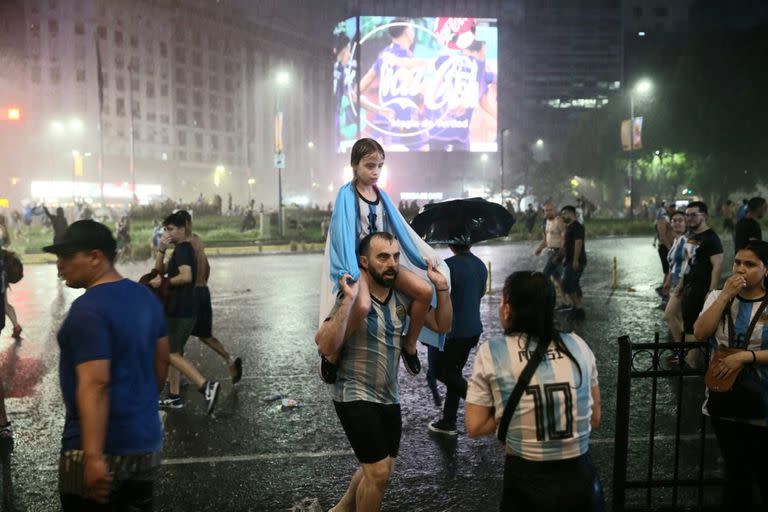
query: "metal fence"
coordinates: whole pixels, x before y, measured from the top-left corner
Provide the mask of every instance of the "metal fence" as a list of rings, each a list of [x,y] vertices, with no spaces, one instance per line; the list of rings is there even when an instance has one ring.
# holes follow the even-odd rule
[[[634,343],[626,336],[619,338],[619,346],[615,449],[613,475],[613,510],[617,512],[636,510],[682,510],[701,511],[718,509],[723,482],[719,472],[717,460],[718,451],[713,436],[707,434],[708,424],[706,416],[701,413],[704,387],[703,380],[711,349],[708,342],[660,343],[658,332],[652,343]]]

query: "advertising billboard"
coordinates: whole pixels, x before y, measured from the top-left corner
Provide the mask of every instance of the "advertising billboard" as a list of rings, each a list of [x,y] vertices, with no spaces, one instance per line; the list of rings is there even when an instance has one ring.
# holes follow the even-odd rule
[[[444,17],[410,19],[389,17],[362,16],[342,21],[334,30],[334,57],[335,137],[337,152],[346,152],[359,137],[371,137],[382,143],[386,150],[398,152],[461,151],[493,152],[497,150],[498,31],[496,19]]]

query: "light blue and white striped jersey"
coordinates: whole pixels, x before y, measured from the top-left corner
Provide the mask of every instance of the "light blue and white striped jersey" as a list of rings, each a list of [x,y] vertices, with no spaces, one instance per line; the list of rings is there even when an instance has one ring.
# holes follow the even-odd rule
[[[675,239],[667,255],[667,260],[669,265],[670,283],[671,290],[677,286],[684,271],[685,266],[687,262],[687,254],[685,250],[685,246],[687,239],[687,233],[679,236]]]
[[[345,342],[340,355],[336,382],[330,385],[333,399],[338,402],[347,402],[360,400],[384,404],[399,404],[398,372],[401,348],[401,339],[410,307],[411,299],[391,288],[388,298],[382,302],[371,296],[372,305],[367,317],[360,326]],[[338,299],[329,317],[333,315],[342,301]]]
[[[585,341],[574,333],[561,333],[564,344],[579,363],[582,373],[569,358],[551,345],[528,385],[511,419],[507,435],[506,446],[507,453],[534,461],[547,461],[571,459],[588,452],[593,401],[590,388],[598,384],[595,357]],[[536,346],[536,341],[531,342],[530,351],[525,350],[526,335],[514,334],[483,344],[478,351],[468,387],[466,402],[486,407],[494,407],[497,421],[501,419],[504,408],[514,387]]]
[[[743,299],[737,296],[731,304],[731,314],[734,326],[735,347],[745,348],[745,336],[753,317],[763,298],[751,301]],[[746,348],[750,350],[768,350],[768,308],[762,314],[756,325],[748,342]],[[711,340],[713,346],[729,346],[728,327],[727,318],[720,322]],[[756,372],[761,381],[763,393],[768,394],[768,365],[756,365]],[[723,290],[714,290],[708,294],[702,312],[705,312],[717,299]],[[768,418],[752,420],[738,419],[733,420],[761,426],[768,426]],[[707,388],[705,394],[705,399],[702,409],[704,414],[708,414],[706,407],[709,393]]]
[[[385,214],[381,198],[377,195],[377,200],[374,202],[370,202],[365,199],[356,191],[357,195],[358,219],[359,219],[358,234],[360,240],[369,234],[376,232],[382,232],[389,231],[388,221],[386,222]]]

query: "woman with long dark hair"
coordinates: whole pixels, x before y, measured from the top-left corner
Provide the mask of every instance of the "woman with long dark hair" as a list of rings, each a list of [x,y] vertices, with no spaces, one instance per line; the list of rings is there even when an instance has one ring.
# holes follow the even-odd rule
[[[723,510],[734,511],[750,510],[754,483],[760,491],[764,507],[768,502],[768,381],[768,242],[753,240],[735,254],[732,273],[721,290],[713,290],[708,296],[701,314],[694,325],[696,340],[714,339],[718,350],[725,347],[744,349],[711,364],[718,377],[727,378],[734,372],[740,372],[733,390],[727,393],[709,391],[702,410],[710,416],[723,459],[726,481]]]
[[[505,281],[499,315],[505,336],[482,345],[477,353],[466,399],[466,428],[470,437],[496,434],[506,406],[529,361],[536,367],[512,414],[504,440],[506,459],[504,474],[504,490],[500,510],[593,512],[604,510],[604,501],[598,476],[589,454],[590,433],[600,422],[600,399],[595,358],[585,341],[575,334],[557,332],[554,325],[555,290],[543,273],[524,271],[511,274]]]

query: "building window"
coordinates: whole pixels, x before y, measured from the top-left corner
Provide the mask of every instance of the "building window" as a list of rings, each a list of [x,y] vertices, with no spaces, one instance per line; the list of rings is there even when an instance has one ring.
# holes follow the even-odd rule
[[[202,107],[203,103],[203,96],[201,91],[197,90],[195,90],[193,94],[193,104],[198,107]]]
[[[654,9],[653,7],[653,12],[656,17],[666,17],[668,14],[668,8],[664,7],[655,7]]]
[[[642,7],[638,6],[634,6],[632,10],[633,10],[633,14],[635,17],[636,18],[641,18],[643,13],[643,11]]]
[[[185,131],[179,130],[177,133],[177,139],[179,146],[184,147],[186,147],[187,143],[187,135]]]
[[[199,71],[195,71],[193,75],[193,85],[196,87],[202,87],[203,85],[202,75]]]
[[[54,68],[50,68],[50,81],[55,84],[59,84],[61,76],[60,75],[60,69],[57,67],[52,67]]]
[[[86,80],[85,70],[81,69],[77,69],[76,72],[76,80],[79,82],[85,82]]]
[[[185,125],[187,124],[187,117],[186,110],[180,108],[178,109],[177,110],[176,117],[176,121],[178,124]]]
[[[232,137],[227,137],[227,152],[228,150],[231,154],[232,153],[235,151],[235,147],[234,140]]]
[[[31,81],[34,83],[39,84],[41,81],[41,68],[38,66],[36,66],[31,69]]]
[[[178,83],[183,84],[187,83],[186,82],[186,77],[185,70],[182,68],[176,68],[175,71],[175,79]]]
[[[168,114],[160,114],[160,122],[165,124],[169,124],[170,123],[170,119]]]
[[[219,127],[218,116],[214,114],[210,114],[210,129],[215,130],[219,130]]]
[[[125,80],[123,76],[121,75],[117,75],[115,79],[115,86],[118,91],[124,91],[125,89]]]
[[[125,102],[124,98],[117,98],[116,101],[116,115],[122,117],[126,116],[125,115]]]
[[[155,96],[155,86],[153,82],[148,81],[146,84],[146,97],[149,98],[154,98]]]
[[[187,159],[187,155],[186,151],[177,151],[177,156],[180,161],[186,161]]]
[[[140,59],[136,56],[132,56],[130,59],[130,69],[133,71],[138,72],[140,69]]]
[[[232,117],[227,117],[226,120],[225,124],[226,126],[226,130],[229,132],[234,132],[234,121]]]
[[[49,36],[54,37],[58,36],[58,30],[59,28],[58,21],[54,20],[49,20],[48,23],[48,28]]]
[[[157,117],[156,113],[154,112],[147,112],[146,117],[147,121],[150,121],[155,122]]]
[[[83,23],[79,22],[77,22],[76,21],[74,31],[75,29],[75,34],[80,35],[84,35],[85,32]]]
[[[225,90],[228,92],[232,92],[233,90],[233,84],[232,80],[227,78],[226,80],[225,78]]]
[[[138,100],[133,100],[132,105],[132,114],[134,118],[139,118],[141,117],[141,113],[140,104]]]
[[[217,135],[211,135],[210,137],[211,149],[214,151],[218,151],[219,147],[219,139]]]
[[[115,45],[120,46],[122,45],[123,41],[123,35],[121,31],[115,31],[114,36],[114,41]]]
[[[163,83],[160,87],[160,93],[161,97],[167,97],[168,95],[168,84]]]
[[[138,37],[134,35],[131,35],[130,38],[130,46],[133,48],[138,48]]]
[[[198,51],[194,51],[192,55],[192,64],[198,67],[202,67],[202,54]]]
[[[164,42],[160,42],[159,47],[160,56],[163,57],[167,57],[167,44]]]
[[[203,135],[200,133],[195,133],[195,143],[197,148],[202,148],[203,146]]]
[[[99,38],[103,40],[106,40],[107,35],[107,31],[105,27],[103,26],[98,26],[97,31]]]
[[[131,87],[132,91],[138,91],[139,89],[140,83],[138,78],[132,78],[131,81]]]
[[[218,96],[212,94],[210,95],[209,96],[209,107],[212,109],[218,109],[219,107]]]
[[[217,76],[212,74],[209,78],[209,86],[211,90],[217,91],[219,88],[219,81]]]
[[[195,126],[199,128],[204,128],[204,126],[202,112],[198,111],[194,111],[196,112],[193,112],[193,126]]]
[[[187,100],[186,89],[176,87],[176,100],[177,102],[186,104]]]
[[[115,57],[115,67],[118,69],[123,69],[125,66],[125,60],[123,56],[124,55],[118,54]]]
[[[31,23],[30,26],[30,31],[33,37],[39,38],[40,36],[40,28],[39,24],[35,23]]]
[[[192,37],[193,43],[196,47],[200,47],[202,44],[202,37],[200,32],[196,31],[192,32]]]
[[[184,49],[181,47],[176,47],[175,50],[175,58],[178,63],[186,63],[186,55]]]
[[[225,100],[225,111],[228,113],[233,113],[234,111],[233,101],[231,97],[226,97]]]

